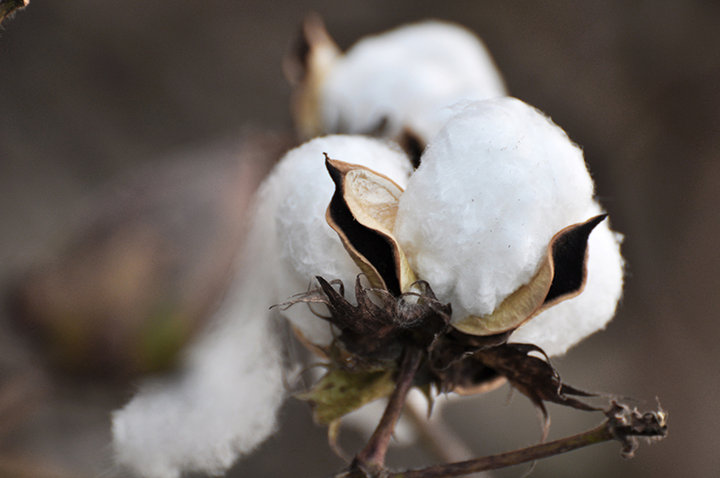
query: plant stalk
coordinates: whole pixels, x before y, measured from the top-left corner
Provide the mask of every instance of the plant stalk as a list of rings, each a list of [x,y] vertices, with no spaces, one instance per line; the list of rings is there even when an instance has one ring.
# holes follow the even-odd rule
[[[460,476],[478,472],[502,468],[514,465],[533,461],[610,440],[614,438],[607,426],[604,424],[580,434],[510,452],[454,463],[433,466],[425,468],[389,474],[387,478],[447,478]]]
[[[405,352],[399,371],[395,388],[391,396],[381,419],[373,434],[366,445],[356,456],[351,467],[371,472],[378,472],[384,468],[386,454],[397,422],[402,412],[408,393],[412,386],[413,380],[421,362],[422,355],[419,349],[408,348]]]
[[[667,413],[660,408],[656,411],[642,413],[635,409],[613,402],[609,410],[605,412],[607,420],[600,426],[579,434],[505,453],[464,461],[399,472],[386,473],[382,478],[450,478],[534,461],[611,440],[618,440],[623,446],[622,454],[626,457],[632,457],[638,445],[637,440],[639,436],[654,440],[665,438],[667,431]]]

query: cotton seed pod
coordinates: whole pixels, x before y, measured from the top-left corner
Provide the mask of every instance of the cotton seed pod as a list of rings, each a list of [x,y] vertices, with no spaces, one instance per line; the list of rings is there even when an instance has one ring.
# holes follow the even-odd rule
[[[301,133],[307,135],[341,132],[346,133],[374,134],[397,139],[403,132],[410,132],[423,146],[441,128],[452,112],[445,108],[461,100],[477,100],[507,95],[504,83],[489,53],[481,41],[471,32],[457,25],[436,21],[429,21],[401,27],[391,31],[362,39],[343,55],[332,55],[329,62],[326,52],[335,52],[327,34],[320,34],[315,30],[320,27],[316,19],[310,24],[317,28],[305,28],[308,49],[307,81],[300,82],[295,107],[296,122]],[[316,109],[307,107],[316,102]]]
[[[571,142],[562,130],[541,113],[517,99],[502,98],[468,104],[460,109],[429,146],[400,200],[394,233],[416,274],[430,283],[439,299],[452,303],[455,324],[469,316],[482,317],[492,313],[506,298],[532,280],[547,252],[548,244],[556,233],[569,225],[581,223],[598,214],[599,209],[593,198],[593,185],[579,148]],[[613,284],[591,288],[579,295],[596,292],[597,297],[577,300],[571,314],[553,315],[558,304],[526,324],[534,342],[551,353],[561,353],[578,340],[603,327],[612,315],[621,291],[623,265],[615,236],[604,225],[601,240],[590,240],[588,280]],[[541,317],[546,324],[559,326],[545,329],[532,323]],[[612,272],[593,271],[599,265]],[[594,309],[584,311],[583,303]]]
[[[334,135],[315,139],[287,153],[263,185],[260,201],[268,204],[268,211],[273,210],[272,217],[264,219],[274,221],[275,255],[277,303],[284,301],[293,295],[308,289],[317,275],[329,280],[340,279],[351,288],[361,270],[348,253],[337,234],[326,221],[326,210],[335,190],[335,186],[326,169],[325,153],[344,162],[364,166],[385,176],[400,187],[405,185],[411,171],[411,164],[408,158],[396,145],[380,140],[357,136]],[[315,344],[327,344],[333,339],[327,323],[313,314],[309,307],[297,305],[283,312],[303,336]]]

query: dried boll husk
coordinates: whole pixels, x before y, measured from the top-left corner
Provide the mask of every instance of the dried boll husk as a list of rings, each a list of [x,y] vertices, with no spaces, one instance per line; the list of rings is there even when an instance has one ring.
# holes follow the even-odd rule
[[[276,303],[282,302],[291,296],[308,289],[313,283],[315,277],[320,276],[328,280],[339,279],[351,287],[361,270],[351,258],[337,234],[326,222],[326,210],[336,188],[326,169],[324,153],[343,162],[364,166],[388,178],[400,187],[405,185],[411,170],[410,160],[396,145],[381,140],[357,136],[335,135],[315,139],[287,153],[263,185],[260,197],[270,215],[264,221],[272,221],[272,232],[268,234],[268,240],[275,240],[274,268],[275,272]],[[314,344],[328,344],[332,339],[330,327],[307,307],[298,305],[289,309],[284,313],[303,336]]]
[[[505,299],[530,281],[537,273],[552,237],[565,227],[585,221],[599,212],[593,197],[593,184],[584,162],[581,150],[569,140],[566,134],[539,111],[516,99],[503,98],[468,104],[460,109],[429,146],[400,200],[396,222],[395,235],[417,275],[431,284],[439,300],[452,303],[454,323],[470,316],[484,316],[493,312]],[[595,298],[577,302],[597,305],[597,299],[604,303],[601,311],[572,310],[578,316],[543,320],[561,329],[532,327],[534,343],[544,348],[546,344],[554,346],[551,352],[562,351],[584,336],[603,327],[612,315],[620,294],[623,267],[615,237],[609,242],[604,238],[605,248],[594,246],[591,234],[589,280],[597,275],[613,282],[610,294],[593,286],[588,292],[600,293]],[[599,264],[613,272],[599,274],[591,269]],[[583,333],[575,333],[575,320]],[[552,308],[543,314],[553,318]]]
[[[595,228],[589,238],[588,245],[587,280],[582,293],[547,309],[519,328],[511,336],[508,341],[518,343],[531,343],[539,345],[547,354],[552,356],[564,354],[569,348],[606,325],[614,316],[623,287],[624,261],[621,254],[620,247],[622,236],[611,229],[607,219]],[[600,210],[600,206],[594,203],[587,214],[597,214]]]
[[[331,159],[327,157],[326,162],[327,169],[336,186],[336,190],[326,212],[326,219],[331,228],[336,231],[348,252],[373,287],[387,290],[396,296],[407,290],[416,279],[408,264],[405,256],[392,235],[397,211],[397,205],[403,190],[391,180],[367,168]]]
[[[363,38],[344,54],[340,53],[316,17],[305,23],[300,59],[289,64],[304,65],[291,71],[304,71],[303,75],[289,74],[291,83],[295,83],[294,110],[297,128],[302,137],[327,133],[370,134],[399,139],[406,131],[423,146],[442,127],[451,114],[447,107],[461,100],[477,100],[507,95],[504,82],[484,44],[473,33],[458,25],[437,21],[428,21],[400,27],[388,32]],[[300,81],[294,81],[300,76],[304,78]]]

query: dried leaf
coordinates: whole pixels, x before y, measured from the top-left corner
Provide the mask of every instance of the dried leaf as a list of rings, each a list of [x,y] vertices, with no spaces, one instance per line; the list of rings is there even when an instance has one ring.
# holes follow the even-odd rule
[[[385,289],[397,296],[406,291],[415,280],[415,276],[408,263],[406,257],[392,234],[399,200],[403,190],[390,179],[367,168],[331,159],[326,154],[326,166],[336,186],[336,191],[327,210],[326,217],[328,223],[338,234],[346,249],[374,287]]]
[[[480,336],[493,335],[513,330],[547,308],[580,293],[584,287],[586,281],[587,243],[590,233],[607,215],[601,215],[592,218],[585,222],[568,226],[556,234],[549,243],[545,258],[531,280],[511,294],[491,313],[484,316],[469,316],[452,325],[463,333]]]
[[[314,409],[314,419],[316,423],[328,425],[337,421],[347,414],[374,400],[388,396],[392,393],[395,386],[393,378],[394,370],[359,372],[353,372],[341,369],[333,369],[320,379],[314,387],[309,391],[298,395],[298,398],[309,402]]]

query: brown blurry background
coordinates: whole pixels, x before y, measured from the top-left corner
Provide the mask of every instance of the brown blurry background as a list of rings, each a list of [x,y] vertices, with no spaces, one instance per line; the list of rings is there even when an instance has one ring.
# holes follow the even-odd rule
[[[619,313],[609,328],[554,362],[566,381],[581,388],[633,396],[653,408],[656,395],[670,414],[670,437],[656,446],[642,447],[633,461],[621,460],[617,444],[605,444],[539,462],[533,477],[707,477],[720,475],[717,425],[720,421],[719,272],[720,200],[720,4],[712,1],[523,1],[441,2],[400,0],[351,2],[183,1],[168,2],[36,0],[0,31],[0,280],[10,288],[29,266],[52,258],[75,233],[110,209],[120,218],[108,229],[122,230],[123,210],[112,198],[136,198],[126,181],[145,191],[157,184],[172,191],[148,217],[161,217],[177,198],[191,195],[198,177],[208,178],[198,195],[214,191],[194,214],[201,216],[232,197],[242,206],[268,164],[245,151],[249,130],[289,131],[288,90],[280,64],[306,12],[318,11],[343,49],[363,35],[429,16],[458,22],[480,34],[492,52],[512,94],[546,111],[583,149],[615,228],[626,235],[627,285]],[[108,413],[132,395],[134,379],[108,383],[101,379],[78,379],[47,371],[32,342],[13,328],[5,311],[0,324],[0,469],[9,476],[112,476]],[[309,408],[290,399],[282,413],[282,430],[233,470],[229,476],[325,476],[342,465],[328,450],[323,430],[311,424]],[[479,398],[459,401],[444,411],[452,426],[480,455],[531,444],[540,434],[534,411],[525,398],[502,389]],[[599,422],[600,416],[550,406],[553,438],[583,430]],[[221,231],[217,237],[236,238],[237,209],[208,224],[169,224],[167,231]],[[395,464],[419,465],[434,460],[417,449],[390,452]],[[185,241],[177,257],[208,244],[201,234]],[[493,477],[521,476],[526,467],[493,473]],[[219,269],[230,260],[207,246]],[[348,431],[345,444],[351,449],[356,438]],[[107,194],[108,183],[126,192]],[[194,264],[205,263],[205,255],[193,255]],[[185,276],[173,268],[167,277]],[[285,139],[269,140],[278,149]],[[142,275],[150,288],[153,275]]]

